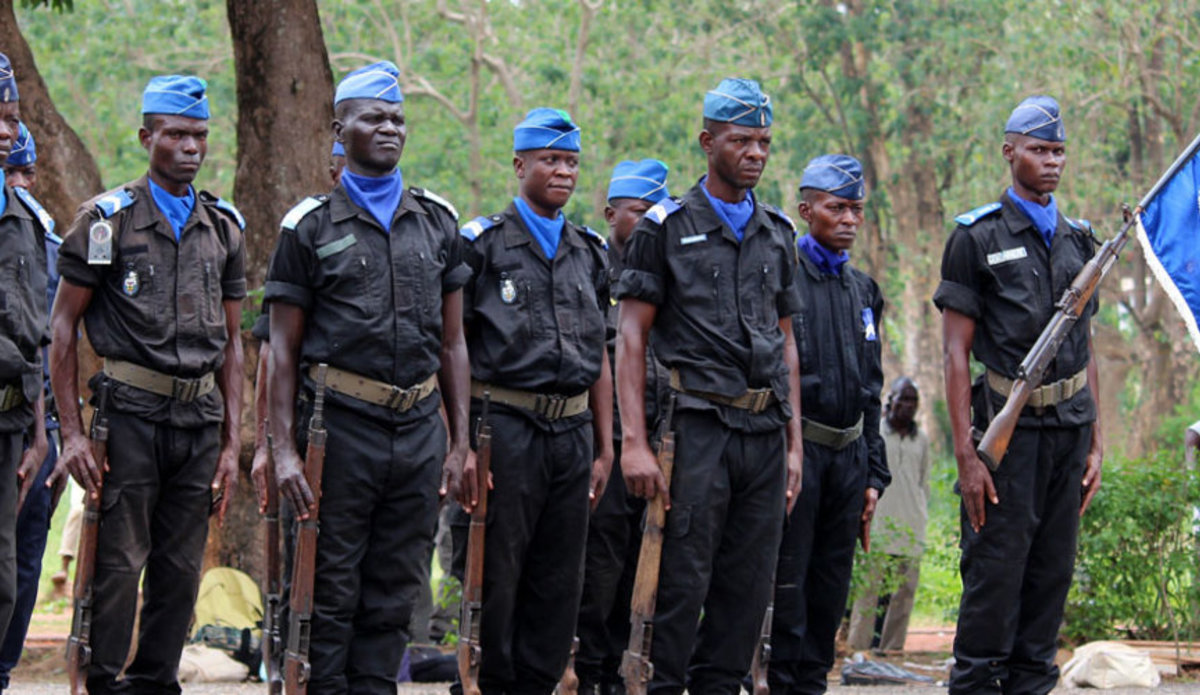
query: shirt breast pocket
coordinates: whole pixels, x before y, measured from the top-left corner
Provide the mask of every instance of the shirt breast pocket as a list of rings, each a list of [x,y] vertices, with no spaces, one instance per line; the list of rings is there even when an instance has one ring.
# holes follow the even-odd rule
[[[355,234],[351,233],[317,246],[316,252],[324,279],[324,285],[327,295],[340,298],[344,304],[354,308],[362,318],[369,318],[379,314],[379,300],[376,286],[381,279],[380,269],[373,267],[379,259],[373,259],[365,244],[360,244]]]

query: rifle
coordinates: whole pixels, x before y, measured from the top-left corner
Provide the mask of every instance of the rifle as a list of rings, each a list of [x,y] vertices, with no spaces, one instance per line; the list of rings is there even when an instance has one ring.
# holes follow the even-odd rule
[[[305,477],[313,497],[312,509],[307,519],[300,520],[297,509],[298,522],[289,608],[288,644],[284,659],[284,686],[286,695],[306,695],[310,674],[309,651],[317,541],[319,530],[319,513],[326,438],[326,431],[323,420],[323,412],[328,364],[320,363],[318,367],[313,413],[309,422],[307,448],[305,458]]]
[[[1125,220],[1123,226],[1114,238],[1105,242],[1074,279],[1057,304],[1057,311],[1020,364],[1012,388],[1002,409],[989,424],[977,447],[977,454],[991,471],[996,471],[1008,448],[1020,414],[1035,389],[1041,385],[1046,371],[1057,353],[1062,343],[1103,280],[1108,274],[1128,240],[1129,232],[1137,218],[1172,177],[1200,148],[1199,135],[1167,170],[1131,212],[1127,206],[1123,206]]]
[[[661,492],[648,502],[631,603],[630,635],[628,645],[623,655],[620,672],[625,682],[627,695],[645,695],[654,671],[651,655],[654,616],[656,605],[666,514],[664,496]],[[660,424],[660,441],[657,456],[658,465],[669,488],[674,463],[675,441],[671,425],[676,397],[672,394],[668,399],[664,418]]]
[[[92,656],[90,638],[94,592],[95,559],[98,541],[103,483],[91,494],[85,495],[85,504],[76,559],[76,567],[73,604],[74,608],[71,632],[68,640],[66,653],[71,695],[86,695],[87,672]],[[99,470],[103,472],[107,459],[107,444],[109,432],[109,423],[107,414],[109,387],[105,380],[99,386],[97,406],[93,414],[90,433],[93,458]]]
[[[482,400],[482,406],[476,434],[477,485],[479,500],[471,513],[467,546],[465,574],[463,584],[460,623],[460,637],[457,648],[457,660],[460,679],[464,695],[480,695],[479,676],[482,656],[481,641],[481,617],[482,609],[487,500],[488,496],[487,484],[490,468],[492,434],[488,416],[490,392],[485,391]]]
[[[775,580],[772,580],[771,598],[768,603],[760,630],[760,634],[751,666],[752,695],[769,695],[770,689],[768,678],[769,664],[771,653],[771,636],[773,625]]]
[[[279,660],[282,649],[282,639],[280,622],[282,607],[282,579],[280,549],[280,526],[278,488],[273,462],[268,460],[265,471],[267,502],[263,517],[266,569],[264,574],[262,590],[265,598],[262,631],[262,654],[266,672],[269,695],[278,695],[282,692],[283,682]]]

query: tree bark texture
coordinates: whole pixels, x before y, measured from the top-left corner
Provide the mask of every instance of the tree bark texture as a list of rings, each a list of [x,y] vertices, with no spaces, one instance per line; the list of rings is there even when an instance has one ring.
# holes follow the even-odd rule
[[[0,47],[10,59],[18,82],[21,117],[34,136],[37,148],[39,185],[36,196],[60,225],[60,233],[65,231],[79,204],[103,191],[103,186],[96,162],[80,138],[58,112],[41,77],[29,45],[21,33],[14,10],[14,0],[0,0]]]
[[[331,187],[328,170],[332,140],[333,98],[333,79],[315,0],[226,0],[237,77],[238,153],[233,197],[247,220],[247,280],[250,287],[260,287],[265,276],[268,258],[275,245],[279,221],[290,208],[305,196],[328,191]]]

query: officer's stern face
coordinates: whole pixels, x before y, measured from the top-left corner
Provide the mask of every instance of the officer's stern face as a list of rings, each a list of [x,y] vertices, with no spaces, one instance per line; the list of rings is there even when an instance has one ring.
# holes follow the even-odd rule
[[[831,251],[838,252],[850,249],[855,241],[858,227],[864,222],[864,201],[844,198],[824,191],[814,190],[806,190],[804,199],[798,206],[799,215],[808,223],[810,235],[820,244]]]
[[[19,102],[0,102],[0,165],[4,162],[10,154],[19,133],[20,116],[19,111]]]
[[[342,112],[342,118],[335,122],[335,133],[339,134],[346,151],[346,165],[352,173],[368,176],[386,176],[393,171],[400,160],[407,136],[406,118],[402,103],[393,103],[372,99],[361,99]]]
[[[763,174],[769,156],[772,137],[770,128],[757,128],[732,124],[724,124],[712,134],[711,143],[706,150],[714,173],[733,188],[744,189],[754,188]]]
[[[520,195],[539,213],[548,217],[566,205],[573,193],[578,178],[580,157],[578,152],[553,149],[541,149],[518,153],[514,158],[514,169],[519,180]]]
[[[207,150],[208,121],[174,115],[159,115],[154,117],[153,130],[143,128],[138,132],[142,145],[148,151],[150,171],[156,182],[175,195],[186,194],[186,186],[194,180],[205,158]]]
[[[1054,142],[1023,135],[1013,134],[1005,143],[1003,149],[1004,158],[1010,163],[1014,188],[1020,193],[1029,193],[1039,196],[1047,196],[1057,189],[1066,161],[1065,143]]]
[[[37,176],[35,163],[18,167],[5,167],[4,171],[7,184],[12,187],[21,187],[32,192],[36,185]]]

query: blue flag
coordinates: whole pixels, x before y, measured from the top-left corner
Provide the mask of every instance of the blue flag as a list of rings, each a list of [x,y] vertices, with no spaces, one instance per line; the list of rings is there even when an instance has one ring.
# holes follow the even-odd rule
[[[1196,346],[1200,350],[1200,332],[1197,325],[1197,318],[1200,314],[1200,149],[1172,175],[1138,217],[1137,231],[1148,262],[1154,274],[1182,316]]]

